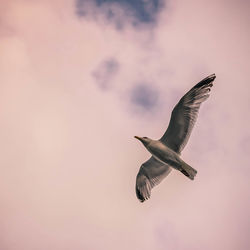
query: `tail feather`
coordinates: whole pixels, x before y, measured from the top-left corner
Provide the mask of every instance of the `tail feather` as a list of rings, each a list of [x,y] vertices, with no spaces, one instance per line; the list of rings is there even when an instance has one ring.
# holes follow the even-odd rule
[[[195,175],[196,177],[197,171],[198,170],[196,170],[187,164],[185,163],[183,163],[182,166],[181,170],[180,170],[183,174],[189,178],[189,179],[194,180]]]

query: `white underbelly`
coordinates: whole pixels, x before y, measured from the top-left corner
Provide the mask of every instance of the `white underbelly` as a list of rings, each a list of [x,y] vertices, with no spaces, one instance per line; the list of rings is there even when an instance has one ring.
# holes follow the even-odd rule
[[[164,145],[164,147],[152,147],[148,148],[149,152],[151,153],[153,157],[164,164],[167,164],[176,169],[180,169],[181,164],[181,160],[178,154]]]

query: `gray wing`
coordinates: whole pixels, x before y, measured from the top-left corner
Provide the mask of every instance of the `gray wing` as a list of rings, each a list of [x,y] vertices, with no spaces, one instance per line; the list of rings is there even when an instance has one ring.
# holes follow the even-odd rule
[[[214,73],[198,83],[189,91],[183,96],[173,110],[171,116],[170,122],[168,127],[164,135],[160,140],[166,145],[173,150],[178,153],[180,153],[186,145],[191,133],[193,127],[197,118],[199,109],[202,102],[204,102],[209,96],[210,89],[213,85],[212,83],[216,77]]]
[[[154,186],[158,185],[170,172],[171,171],[171,167],[160,162],[153,157],[152,156],[149,160],[142,164],[136,178],[136,194],[138,199],[142,202],[150,198],[151,190]]]

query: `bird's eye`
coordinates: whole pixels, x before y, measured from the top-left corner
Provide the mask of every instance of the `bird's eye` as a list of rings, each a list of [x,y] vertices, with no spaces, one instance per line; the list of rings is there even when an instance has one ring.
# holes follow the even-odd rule
[[[147,139],[147,137],[142,137],[145,139]]]

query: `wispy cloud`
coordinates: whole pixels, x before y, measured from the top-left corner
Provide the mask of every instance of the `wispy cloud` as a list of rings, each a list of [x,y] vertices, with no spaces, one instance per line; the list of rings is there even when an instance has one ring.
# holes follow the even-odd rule
[[[95,80],[95,81],[99,88],[100,88],[103,90],[105,90],[110,89],[110,88],[112,84],[112,79],[118,72],[120,66],[118,62],[115,58],[109,58],[100,63],[97,68],[93,71],[92,75]]]
[[[92,1],[80,0],[76,0],[75,7],[76,5],[76,15],[81,18],[82,17],[87,17],[92,15],[95,18],[100,15],[108,21],[115,24],[117,29],[122,29],[125,25],[129,23],[135,27],[142,25],[140,24],[149,25],[153,25],[156,23],[159,12],[163,9],[164,4],[164,0],[119,0],[98,0]]]
[[[151,85],[149,84],[143,83],[141,83],[137,85],[132,89],[130,99],[133,106],[137,109],[148,112],[153,110],[157,105],[159,97],[159,91]]]

